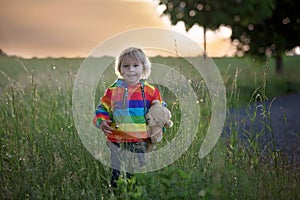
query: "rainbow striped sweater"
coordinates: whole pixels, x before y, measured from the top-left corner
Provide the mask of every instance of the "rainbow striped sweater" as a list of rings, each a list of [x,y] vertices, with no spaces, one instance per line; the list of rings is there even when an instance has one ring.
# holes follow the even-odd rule
[[[99,104],[96,109],[95,116],[93,121],[96,127],[100,128],[100,125],[103,120],[111,120],[112,124],[111,125],[114,129],[113,133],[108,135],[107,139],[112,142],[132,142],[145,141],[147,137],[147,132],[145,119],[144,117],[153,100],[157,100],[162,101],[160,93],[158,89],[151,85],[147,82],[143,80],[137,84],[127,84],[123,79],[119,79],[109,87],[108,87],[104,95],[101,99]]]

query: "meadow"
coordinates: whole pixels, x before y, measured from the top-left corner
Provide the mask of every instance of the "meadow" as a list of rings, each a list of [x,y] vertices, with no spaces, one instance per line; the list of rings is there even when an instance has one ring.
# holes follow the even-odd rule
[[[232,134],[229,140],[220,139],[209,155],[201,160],[198,155],[199,148],[210,121],[211,106],[207,89],[204,82],[193,76],[193,69],[187,66],[183,59],[155,57],[151,62],[162,63],[176,68],[191,76],[191,84],[195,90],[200,101],[201,118],[198,131],[192,144],[186,152],[177,160],[169,166],[154,172],[136,174],[132,180],[120,179],[119,196],[114,196],[109,186],[111,170],[92,156],[81,142],[74,124],[72,110],[72,90],[77,71],[84,59],[79,58],[67,58],[27,59],[1,56],[0,61],[0,118],[1,122],[0,133],[0,199],[7,199],[300,199],[300,164],[287,159],[278,152],[271,151],[262,157],[258,146],[251,150],[243,148],[238,140],[234,123],[231,128]],[[251,102],[266,100],[289,93],[300,93],[300,81],[300,56],[284,57],[285,71],[283,75],[276,75],[274,62],[273,58],[261,62],[249,57],[241,58],[217,58],[213,59],[219,69],[226,88],[228,109],[245,107]],[[163,142],[158,146],[163,146],[175,136],[180,117],[179,105],[175,98],[164,86],[160,88],[173,114],[174,128],[168,130]],[[107,84],[116,77],[107,75],[99,84],[103,89],[103,81]],[[103,90],[98,90],[95,99],[99,98]],[[112,74],[114,70],[110,69],[105,74]],[[256,99],[258,93],[261,98]]]

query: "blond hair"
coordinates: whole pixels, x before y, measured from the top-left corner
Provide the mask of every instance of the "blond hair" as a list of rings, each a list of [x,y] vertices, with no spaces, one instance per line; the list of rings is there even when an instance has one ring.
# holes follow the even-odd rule
[[[147,79],[150,76],[151,72],[151,64],[148,58],[144,52],[139,48],[131,47],[129,47],[121,52],[119,56],[116,58],[115,67],[115,72],[118,77],[119,78],[123,78],[120,70],[122,64],[125,58],[128,56],[135,59],[141,63],[142,63],[143,67],[143,73],[141,78],[143,79]]]

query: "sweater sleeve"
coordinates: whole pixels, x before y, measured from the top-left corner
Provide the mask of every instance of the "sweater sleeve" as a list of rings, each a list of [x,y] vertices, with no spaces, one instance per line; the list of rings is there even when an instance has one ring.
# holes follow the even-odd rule
[[[94,125],[98,128],[100,128],[100,125],[103,120],[111,120],[111,103],[112,91],[109,89],[107,89],[104,95],[101,99],[99,104],[98,105],[96,109],[95,114],[93,121]]]

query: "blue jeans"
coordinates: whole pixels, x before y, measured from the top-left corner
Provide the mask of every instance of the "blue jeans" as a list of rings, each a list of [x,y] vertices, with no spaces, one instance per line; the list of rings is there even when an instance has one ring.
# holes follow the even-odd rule
[[[144,154],[146,151],[147,143],[145,142],[133,142],[123,143],[109,142],[109,145],[111,153],[110,158],[111,158],[111,162],[113,169],[112,168],[111,186],[114,188],[118,187],[116,182],[119,178],[121,173],[120,171],[122,160],[123,159],[121,154],[120,153],[121,150],[126,150],[134,153],[138,153],[137,155],[140,166],[143,166],[144,162]],[[126,178],[130,179],[133,175],[127,172],[126,173]]]

